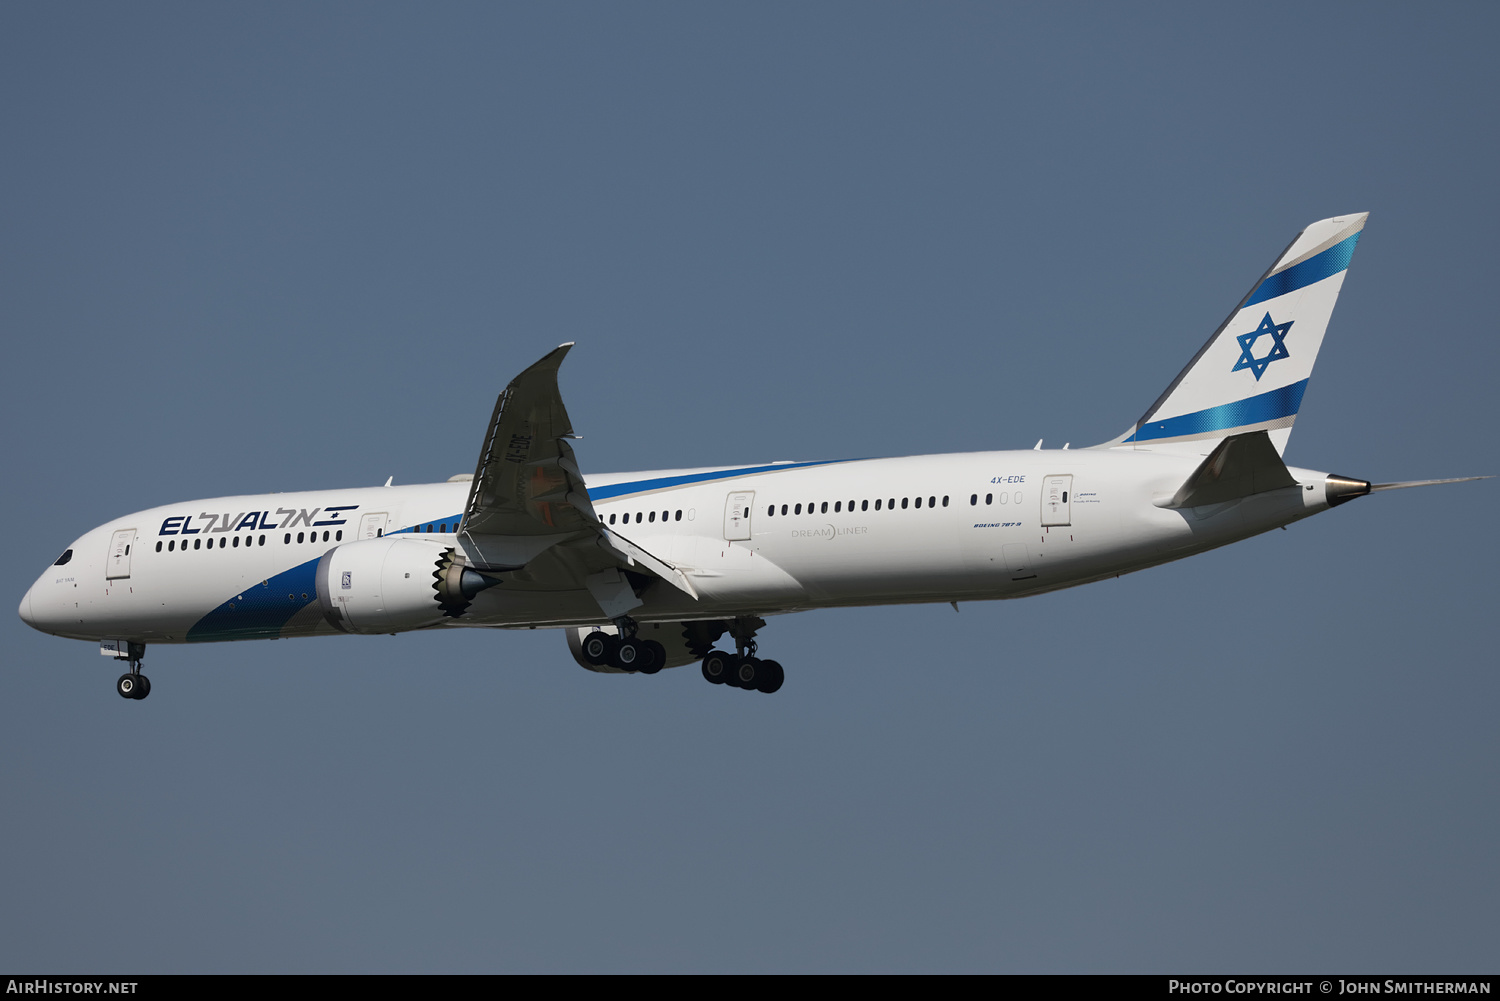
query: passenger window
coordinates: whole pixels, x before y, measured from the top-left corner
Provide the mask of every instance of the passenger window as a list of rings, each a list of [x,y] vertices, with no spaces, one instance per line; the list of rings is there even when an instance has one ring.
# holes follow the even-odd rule
[[[971,494],[971,498],[970,500],[971,506],[977,506],[977,494]]]
[[[942,506],[945,507],[949,506],[949,495],[944,495],[942,502]]]
[[[875,510],[880,511],[882,507],[882,500],[878,498],[875,502]]]
[[[609,517],[609,524],[613,526],[616,522],[617,515],[615,513],[611,513]]]
[[[888,509],[895,509],[895,498],[889,498],[887,505]]]
[[[767,515],[770,516],[774,516],[775,512],[775,505],[769,505]]]
[[[835,502],[834,510],[838,514],[841,510],[841,502]]]
[[[324,530],[322,534],[322,541],[327,542],[330,538],[330,534],[328,530]]]
[[[163,547],[161,541],[156,542],[155,551],[157,552],[161,552]]]
[[[936,506],[936,500],[935,496],[929,496],[928,501],[928,507],[930,508]]]
[[[680,522],[682,519],[682,509],[676,510],[674,520]]]
[[[828,509],[828,502],[821,502],[821,513],[827,513]]]
[[[338,530],[336,533],[335,538],[336,541],[342,541],[342,530]],[[264,545],[264,538],[262,535],[261,540],[261,544]]]
[[[784,517],[788,512],[788,506],[784,503],[781,507],[781,513]]]
[[[915,507],[919,509],[922,507],[922,499],[918,496],[915,500]]]
[[[987,494],[985,501],[986,505],[991,505],[993,498],[993,494]]]
[[[201,539],[195,539],[193,548],[196,550],[200,549],[202,541]]]
[[[802,514],[802,505],[799,503],[795,505],[794,513],[798,515]]]
[[[175,539],[169,542],[168,551],[174,551],[173,547],[175,543]]]
[[[905,510],[908,508],[908,498],[902,498],[901,505],[902,509]]]
[[[643,517],[643,513],[637,512],[635,516],[635,521],[637,524],[641,524]]]
[[[652,523],[656,522],[656,511],[650,512],[648,521]]]
[[[233,538],[233,547],[238,548],[240,543],[240,538],[237,534]]]
[[[291,536],[290,533],[286,533],[284,537],[284,544],[290,544],[291,540]]]
[[[867,499],[861,502],[861,511],[867,511],[869,503]]]
[[[297,542],[300,544],[304,542],[304,533],[300,531],[297,535]]]

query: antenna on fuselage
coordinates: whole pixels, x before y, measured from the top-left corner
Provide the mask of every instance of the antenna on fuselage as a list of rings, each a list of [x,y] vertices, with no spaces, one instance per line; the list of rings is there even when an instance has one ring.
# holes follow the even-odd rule
[[[394,478],[392,474],[387,480],[384,485],[385,487],[389,487],[393,485],[393,480]]]
[[[1033,450],[1041,450],[1043,439],[1039,439],[1035,446],[1034,446]]]

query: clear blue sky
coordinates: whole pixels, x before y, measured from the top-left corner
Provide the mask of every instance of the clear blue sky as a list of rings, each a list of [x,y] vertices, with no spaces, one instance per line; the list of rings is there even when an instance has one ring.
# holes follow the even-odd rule
[[[472,469],[496,392],[556,343],[577,340],[561,378],[587,471],[1103,442],[1138,417],[1302,224],[1341,212],[1372,211],[1286,457],[1295,464],[1378,480],[1500,472],[1495,433],[1496,10],[1493,5],[506,4],[52,4],[0,9],[0,309],[6,466],[4,564],[12,602],[71,538],[124,511],[228,493],[435,480]],[[1496,486],[1491,482],[1376,496],[1265,537],[1163,568],[1024,602],[812,613],[775,620],[761,638],[790,679],[775,698],[713,689],[691,668],[649,677],[594,677],[575,666],[559,633],[480,632],[152,648],[150,701],[126,704],[113,693],[114,662],[0,615],[0,968],[69,971],[1492,971],[1500,938],[1500,743],[1495,724]]]

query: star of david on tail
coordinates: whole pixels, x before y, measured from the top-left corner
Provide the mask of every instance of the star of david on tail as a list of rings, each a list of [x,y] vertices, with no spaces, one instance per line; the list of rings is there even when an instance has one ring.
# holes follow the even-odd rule
[[[1161,395],[1129,429],[1104,446],[1207,456],[1227,437],[1264,430],[1278,453],[1284,452],[1351,259],[1367,219],[1365,212],[1315,221],[1293,239]],[[1294,326],[1297,333],[1294,353],[1285,342]],[[1254,378],[1248,381],[1242,373],[1248,370]]]
[[[1290,357],[1284,343],[1284,338],[1295,321],[1288,321],[1279,325],[1274,323],[1268,311],[1257,328],[1249,333],[1238,335],[1237,340],[1241,348],[1241,355],[1231,371],[1238,371],[1249,368],[1258,382],[1271,362]],[[1273,338],[1274,343],[1270,353],[1263,358],[1258,359],[1253,356],[1254,345],[1259,337],[1268,334]]]

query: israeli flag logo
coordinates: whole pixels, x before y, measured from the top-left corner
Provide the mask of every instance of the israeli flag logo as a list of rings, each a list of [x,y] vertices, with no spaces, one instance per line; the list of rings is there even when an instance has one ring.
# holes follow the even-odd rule
[[[352,585],[352,572],[348,571],[344,571],[342,574],[342,581],[341,583],[342,589],[351,589]]]

